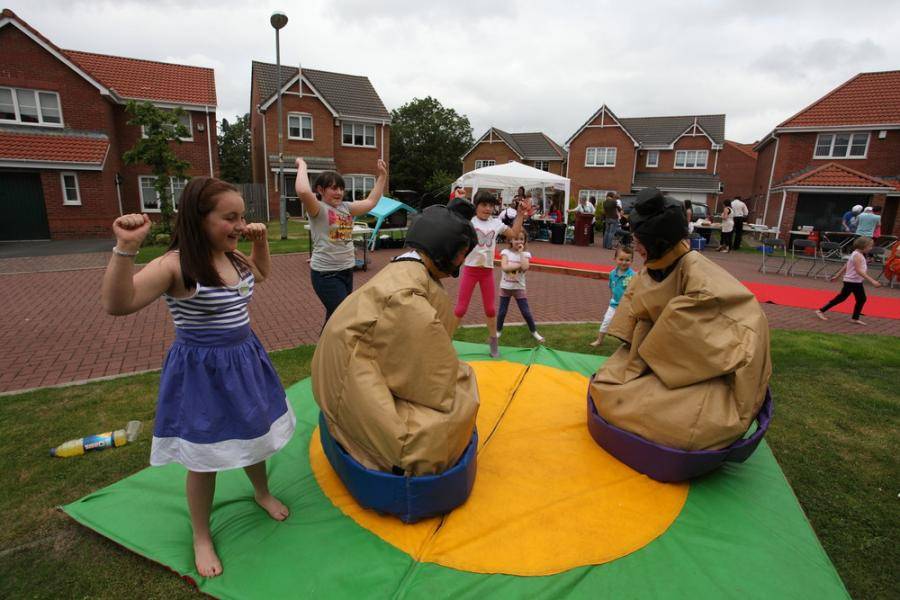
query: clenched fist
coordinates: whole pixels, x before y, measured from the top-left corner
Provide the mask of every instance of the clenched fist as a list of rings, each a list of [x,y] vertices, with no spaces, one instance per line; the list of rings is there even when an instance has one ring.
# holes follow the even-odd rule
[[[267,228],[265,224],[261,223],[248,223],[244,228],[242,233],[245,239],[253,242],[264,241],[267,237]]]
[[[151,226],[151,222],[148,214],[127,214],[116,219],[113,224],[113,231],[117,239],[117,245],[121,250],[130,251],[136,251],[148,234]]]

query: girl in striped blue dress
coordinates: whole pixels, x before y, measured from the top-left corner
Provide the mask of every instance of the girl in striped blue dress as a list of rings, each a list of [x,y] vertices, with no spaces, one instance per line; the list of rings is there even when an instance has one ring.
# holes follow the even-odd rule
[[[290,510],[269,492],[265,460],[289,442],[297,422],[279,379],[262,346],[250,327],[247,307],[256,282],[263,281],[271,270],[265,224],[245,222],[243,199],[232,185],[217,179],[197,177],[190,181],[181,195],[171,250],[133,275],[133,260],[152,224],[145,213],[120,216],[112,225],[117,241],[103,281],[102,299],[105,311],[116,316],[134,313],[163,296],[175,323],[176,338],[165,359],[162,370],[150,462],[153,466],[177,462],[187,467],[186,493],[193,531],[195,562],[199,575],[212,578],[223,571],[210,534],[209,521],[217,471],[242,467],[253,485],[255,501],[275,520],[285,520]],[[249,257],[236,250],[241,235],[253,242]]]

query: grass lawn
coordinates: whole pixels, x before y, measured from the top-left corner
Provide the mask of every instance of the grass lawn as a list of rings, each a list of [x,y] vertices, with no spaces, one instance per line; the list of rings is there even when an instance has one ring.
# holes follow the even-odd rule
[[[41,390],[0,398],[0,513],[4,526],[0,531],[0,579],[4,597],[78,597],[131,598],[141,596],[176,598],[197,596],[195,590],[166,569],[125,550],[73,522],[54,508],[147,467],[158,372],[71,387]],[[775,372],[772,383],[777,413],[767,438],[813,526],[854,598],[900,598],[896,566],[900,560],[896,534],[900,508],[897,496],[900,468],[896,450],[900,403],[895,382],[900,381],[900,338],[832,335],[775,330],[772,343]],[[50,459],[47,448],[73,437],[124,426],[129,419],[143,419],[146,431],[136,444],[72,459]],[[543,326],[547,345],[562,350],[608,354],[616,347],[612,339],[596,350],[587,346],[595,331],[592,325]],[[285,385],[308,376],[313,346],[304,346],[271,354]],[[535,344],[524,327],[506,327],[502,339],[505,346],[531,346]],[[459,331],[457,339],[476,342],[485,341],[485,328],[465,328]]]
[[[280,239],[280,224],[277,220],[271,221],[267,224],[270,253],[274,255],[309,251],[309,232],[305,228],[306,220],[288,219],[288,237],[284,240]],[[164,245],[148,245],[141,248],[136,260],[136,264],[145,264],[165,253],[168,247]],[[251,248],[251,243],[242,240],[238,245],[239,251],[249,255]],[[389,236],[394,239],[402,238],[404,233],[400,231],[390,231],[379,235],[379,237]]]
[[[300,252],[307,252],[309,248],[309,242],[308,231],[304,229],[307,221],[303,220],[288,219],[288,237],[285,241],[280,239],[280,224],[278,220],[271,221],[267,224],[270,254],[282,254]],[[141,248],[140,253],[136,259],[136,263],[144,264],[160,256],[166,252],[168,246],[162,245],[149,245]],[[249,254],[252,246],[249,242],[241,241],[238,245],[239,250],[244,253]]]

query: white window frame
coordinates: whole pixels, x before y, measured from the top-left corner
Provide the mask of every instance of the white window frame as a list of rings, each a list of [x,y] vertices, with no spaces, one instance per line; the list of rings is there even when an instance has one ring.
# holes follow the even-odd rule
[[[295,112],[289,112],[287,118],[288,139],[295,140],[310,141],[314,141],[313,117],[311,113]],[[300,136],[291,136],[291,126],[290,124],[292,116],[300,119],[300,123],[299,128],[300,132]],[[309,125],[310,137],[303,137],[303,118],[309,118]]]
[[[659,150],[648,150],[647,153],[645,166],[648,168],[657,168],[659,165]],[[654,159],[651,163],[651,158],[652,156]]]
[[[676,150],[674,160],[674,169],[681,169],[704,170],[708,168],[708,160],[709,150]],[[702,155],[703,159],[703,164],[699,165],[699,159]],[[690,161],[691,154],[693,154],[693,162]],[[679,166],[679,157],[681,157],[681,166]]]
[[[547,172],[549,172],[550,168],[550,162],[546,160],[536,160],[533,164],[534,168]]]
[[[375,124],[359,122],[353,122],[348,121],[342,122],[341,129],[341,146],[364,148],[377,148],[377,130]],[[366,128],[368,128],[371,127],[373,132],[372,139],[373,140],[372,144],[365,144],[366,134]],[[344,130],[347,126],[351,126],[351,143],[346,143],[344,139]],[[355,141],[357,132],[357,128],[362,128],[363,144],[356,144]]]
[[[355,174],[343,175],[345,183],[345,198],[348,193],[351,195],[348,201],[352,202],[365,199],[374,187],[376,179],[374,175],[360,173]],[[361,196],[356,199],[357,183],[361,183]],[[371,186],[366,186],[367,180],[371,180]]]
[[[0,123],[14,123],[29,126],[34,126],[63,128],[65,122],[63,116],[62,105],[59,93],[54,91],[49,90],[0,86],[0,89],[4,89],[10,91],[15,115],[15,119],[4,119],[0,118]],[[17,91],[32,92],[33,94],[38,115],[38,122],[36,123],[22,121]],[[40,102],[39,93],[54,94],[56,97],[60,121],[59,123],[44,122],[43,111]]]
[[[609,190],[602,190],[584,189],[580,189],[578,196],[579,200],[583,197],[587,202],[593,196],[595,199],[595,204],[594,202],[595,209],[604,201]]]
[[[479,159],[475,161],[475,169],[479,169],[482,168],[496,165],[496,161],[489,159]]]
[[[81,206],[82,204],[80,193],[80,188],[76,172],[68,171],[64,171],[60,173],[61,189],[62,191],[63,205],[68,206]],[[73,177],[75,185],[75,190],[76,200],[69,200],[66,191],[67,188],[65,180],[67,176]]]
[[[186,127],[189,133],[189,137],[179,138],[178,139],[183,142],[194,142],[193,131],[193,124],[191,114],[188,110],[183,113],[188,117],[188,123]],[[141,126],[141,135],[143,139],[147,137],[144,126]]]
[[[142,213],[159,213],[161,212],[160,208],[150,209],[146,208],[144,204],[143,189],[143,180],[150,180],[155,182],[157,176],[149,175],[140,175],[138,178],[138,188],[140,205]],[[170,184],[170,192],[173,209],[176,213],[178,210],[178,206],[177,199],[175,195],[175,187],[176,177],[170,177],[169,186]],[[186,186],[189,179],[183,179],[185,185],[182,188]],[[157,205],[159,205],[160,200],[157,192]]]
[[[824,159],[833,158],[854,160],[867,158],[869,144],[871,137],[870,132],[862,131],[857,131],[853,132],[821,133],[817,135],[816,141],[814,147],[814,159]],[[845,135],[849,136],[846,152],[843,156],[834,154],[835,143],[838,135]],[[855,136],[866,135],[864,154],[860,155],[850,155],[851,150],[854,145],[853,143]],[[820,140],[826,137],[830,137],[829,146],[828,154],[819,154],[819,150]]]
[[[601,168],[612,168],[616,166],[617,152],[617,147],[586,147],[585,164],[586,167]],[[609,161],[610,153],[612,156],[612,162]],[[600,159],[602,153],[602,162]],[[591,158],[593,155],[593,161]]]

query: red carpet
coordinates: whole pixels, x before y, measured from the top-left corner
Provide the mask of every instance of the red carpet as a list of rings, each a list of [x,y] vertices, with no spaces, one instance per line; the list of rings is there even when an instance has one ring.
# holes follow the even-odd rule
[[[537,265],[550,266],[588,271],[599,273],[608,273],[612,271],[614,267],[609,265],[604,265],[593,263],[589,263],[532,257],[529,262],[533,265]],[[496,261],[499,261],[501,256],[499,250],[495,250],[494,256]]]
[[[789,286],[746,282],[741,282],[755,294],[759,301],[814,310],[820,308],[840,291],[841,287],[838,283],[830,290],[812,289]],[[863,309],[864,316],[896,319],[900,319],[900,298],[879,297],[870,295],[871,288],[867,286],[867,293],[868,299]],[[854,303],[852,295],[848,300],[828,311],[852,314]]]
[[[566,268],[570,268],[596,272],[599,273],[610,273],[614,267],[607,265],[602,265],[594,263],[585,263],[581,262],[546,259],[534,257],[530,260],[530,264],[539,265],[554,266]]]
[[[823,306],[841,290],[840,286],[836,284],[832,290],[811,289],[799,287],[759,283],[741,282],[762,302],[814,310]],[[867,290],[868,299],[863,309],[863,316],[900,319],[900,298],[893,298],[873,296],[868,293],[870,286]],[[534,265],[544,265],[602,273],[610,273],[614,267],[609,265],[539,258],[535,257],[530,262]],[[852,295],[848,300],[828,311],[852,314],[854,304]],[[494,255],[499,261],[499,252]]]

